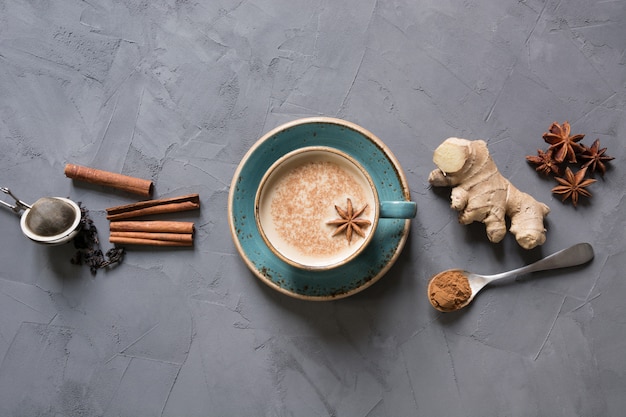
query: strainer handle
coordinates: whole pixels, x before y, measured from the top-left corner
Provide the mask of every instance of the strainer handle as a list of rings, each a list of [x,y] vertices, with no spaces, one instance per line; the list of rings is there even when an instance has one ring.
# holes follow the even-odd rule
[[[25,203],[19,199],[11,192],[9,188],[5,187],[0,187],[0,191],[12,197],[15,201],[15,205],[12,205],[0,199],[0,204],[12,210],[13,212],[18,213],[22,210],[26,210],[31,208],[31,206]]]

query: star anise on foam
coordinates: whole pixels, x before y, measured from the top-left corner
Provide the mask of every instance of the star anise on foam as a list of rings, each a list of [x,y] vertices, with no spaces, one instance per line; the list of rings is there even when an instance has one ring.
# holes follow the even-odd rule
[[[326,224],[338,226],[332,236],[334,236],[345,231],[348,242],[351,243],[353,232],[364,238],[365,234],[363,228],[372,224],[369,220],[357,218],[360,217],[368,206],[366,203],[361,209],[355,211],[350,198],[347,198],[347,208],[345,210],[335,204],[335,209],[341,218],[329,221]]]
[[[574,175],[569,167],[567,167],[565,172],[565,178],[555,177],[555,178],[560,185],[553,188],[552,192],[563,196],[561,201],[564,201],[570,198],[575,208],[577,206],[580,195],[587,197],[591,197],[591,193],[585,188],[596,181],[595,179],[584,179],[587,168],[582,168]]]
[[[526,156],[526,159],[530,162],[536,165],[536,171],[541,173],[545,175],[548,175],[552,173],[560,175],[560,170],[559,165],[554,159],[553,155],[554,151],[553,149],[549,149],[545,152],[538,149],[537,152],[537,156]]]
[[[587,147],[583,145],[583,151],[579,155],[580,158],[586,161],[582,166],[584,168],[590,167],[592,173],[598,171],[603,177],[607,169],[604,163],[614,159],[614,157],[609,156],[605,154],[607,148],[600,148],[600,142],[597,138],[593,143],[591,147]]]
[[[584,138],[585,134],[579,134],[570,136],[571,128],[569,122],[565,121],[561,126],[557,122],[553,122],[548,132],[544,133],[543,137],[546,142],[550,144],[550,149],[555,150],[554,160],[559,163],[565,161],[574,163],[577,162],[576,158],[576,154],[582,152],[583,149],[581,145],[577,143]]]

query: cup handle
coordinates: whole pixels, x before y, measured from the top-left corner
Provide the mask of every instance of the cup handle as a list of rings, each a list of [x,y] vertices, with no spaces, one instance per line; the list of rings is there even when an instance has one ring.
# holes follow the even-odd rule
[[[412,201],[380,201],[380,218],[389,218],[408,219],[416,217],[417,208],[416,203]]]

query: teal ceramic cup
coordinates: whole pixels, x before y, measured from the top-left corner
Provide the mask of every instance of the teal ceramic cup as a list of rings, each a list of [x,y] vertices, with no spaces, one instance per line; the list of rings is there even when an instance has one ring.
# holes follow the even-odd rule
[[[236,249],[248,268],[265,285],[288,296],[303,300],[316,301],[335,300],[353,295],[373,285],[381,279],[401,256],[411,230],[411,217],[415,210],[408,182],[400,163],[388,146],[372,132],[354,123],[341,119],[326,117],[311,117],[289,121],[266,132],[253,144],[243,157],[233,175],[228,197],[228,218],[230,231]],[[340,265],[322,269],[310,269],[297,267],[278,256],[269,246],[261,235],[255,218],[256,198],[261,181],[276,162],[292,151],[311,146],[322,146],[336,149],[348,155],[364,168],[374,184],[378,195],[380,212],[373,236],[359,255]],[[405,210],[397,207],[396,201],[409,202],[409,211],[403,214],[408,218],[383,217]],[[329,218],[334,220],[340,217],[334,207],[329,207]],[[348,201],[339,199],[338,206],[345,210]],[[353,209],[360,210],[359,201],[354,200]],[[346,234],[341,232],[336,236],[346,240]],[[353,242],[358,242],[355,235]]]
[[[255,219],[260,235],[269,249],[280,259],[296,268],[315,271],[337,268],[345,265],[360,255],[367,247],[375,234],[380,219],[410,219],[416,216],[416,205],[414,201],[400,200],[381,200],[375,184],[367,169],[348,153],[333,147],[325,146],[305,146],[287,153],[272,164],[262,177],[255,196]]]

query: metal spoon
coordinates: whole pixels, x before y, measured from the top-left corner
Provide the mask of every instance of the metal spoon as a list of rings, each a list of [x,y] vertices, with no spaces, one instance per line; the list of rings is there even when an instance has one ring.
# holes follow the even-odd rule
[[[534,263],[510,271],[492,275],[480,275],[463,270],[455,269],[444,271],[436,275],[430,280],[428,288],[429,299],[434,308],[440,311],[447,312],[458,310],[468,305],[480,291],[488,284],[496,280],[517,276],[531,272],[542,271],[574,266],[583,264],[593,259],[594,255],[593,249],[591,245],[587,243],[580,243],[560,251],[546,257]],[[444,274],[453,274],[462,281],[465,277],[472,293],[467,298],[467,290],[463,296],[463,291],[458,291],[453,296],[449,304],[447,301],[444,306],[437,302],[437,297],[433,296],[438,280],[441,280]]]
[[[50,245],[54,245],[67,242],[74,237],[78,230],[81,217],[80,207],[74,202],[68,199],[59,197],[42,197],[31,205],[26,203],[19,199],[6,187],[0,187],[0,191],[12,197],[15,201],[14,205],[8,203],[4,201],[0,200],[0,204],[10,209],[18,215],[23,210],[20,221],[20,225],[23,233],[29,238],[34,241]]]

